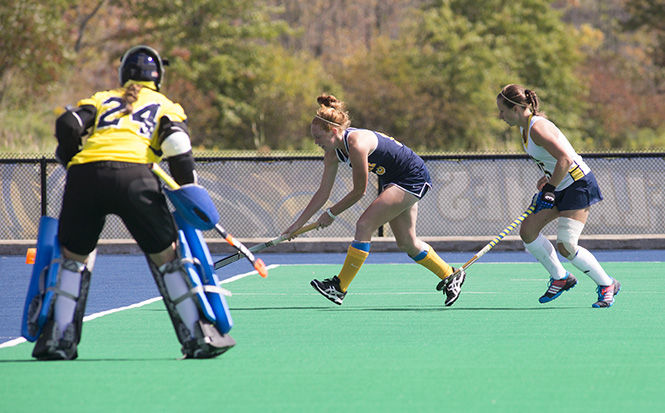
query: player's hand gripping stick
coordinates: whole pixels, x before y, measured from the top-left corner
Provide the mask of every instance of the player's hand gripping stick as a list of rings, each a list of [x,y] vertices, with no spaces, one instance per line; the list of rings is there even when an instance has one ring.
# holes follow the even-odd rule
[[[286,240],[288,235],[284,234],[267,242],[260,244],[255,245],[249,248],[251,252],[255,253],[271,247],[280,243]],[[215,270],[219,269],[227,265],[239,260],[243,256],[239,253],[235,253],[237,254],[230,255],[220,260],[216,261],[214,266]],[[301,228],[293,233],[292,237],[294,237],[318,228],[319,228],[319,224],[316,222],[305,225]]]
[[[531,204],[535,206],[534,213],[536,213],[544,209],[550,209],[554,207],[555,199],[555,193],[554,195],[555,187],[548,183],[542,187],[541,191],[534,195]]]

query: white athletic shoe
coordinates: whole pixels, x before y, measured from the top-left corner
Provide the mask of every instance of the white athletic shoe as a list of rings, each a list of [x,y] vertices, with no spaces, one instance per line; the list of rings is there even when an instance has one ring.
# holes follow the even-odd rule
[[[464,269],[457,269],[453,268],[453,274],[445,278],[445,279],[438,283],[436,289],[443,292],[445,294],[446,298],[444,302],[444,306],[451,306],[458,299],[461,292],[461,288],[465,280],[466,275]]]
[[[342,292],[340,286],[340,282],[339,277],[335,276],[321,281],[315,279],[311,281],[312,287],[325,297],[337,305],[341,305],[346,294],[346,292]]]

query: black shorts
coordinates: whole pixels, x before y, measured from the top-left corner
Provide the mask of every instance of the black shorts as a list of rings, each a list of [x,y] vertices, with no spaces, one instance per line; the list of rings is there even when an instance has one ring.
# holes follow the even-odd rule
[[[89,254],[96,246],[105,222],[106,215],[115,214],[119,216],[144,253],[158,253],[167,248],[177,237],[175,226],[158,179],[150,170],[150,165],[131,163],[105,161],[71,166],[68,170],[59,223],[58,237],[60,244],[72,252],[81,255]]]
[[[390,178],[379,176],[379,185],[382,190],[391,185],[395,185],[405,191],[414,195],[419,199],[422,199],[431,186],[431,178],[427,169],[423,161],[419,158],[420,162],[420,166],[414,168],[406,174],[402,174],[398,176]]]

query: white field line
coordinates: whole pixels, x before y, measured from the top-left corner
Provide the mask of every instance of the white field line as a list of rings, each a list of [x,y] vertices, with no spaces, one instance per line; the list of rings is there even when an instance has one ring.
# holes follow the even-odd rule
[[[138,308],[157,301],[162,300],[162,297],[156,297],[138,303],[109,310],[91,314],[83,318],[84,323],[85,322],[114,313],[134,308]],[[10,347],[15,346],[22,343],[27,341],[25,338],[21,337],[0,344],[0,348]]]
[[[134,304],[117,308],[104,311],[92,314],[84,317],[83,320],[85,322],[111,314],[118,312],[127,310],[141,307],[154,302],[162,300],[162,297],[155,297],[150,299]]]
[[[84,317],[83,321],[88,321],[110,314],[117,312],[140,307],[161,300],[161,297],[156,297],[151,299],[138,303],[89,315]],[[354,295],[431,295],[430,291],[426,292],[409,292],[387,293],[375,292],[377,293],[354,293]],[[20,337],[6,342],[0,343],[0,348],[12,347],[27,341],[25,338]],[[222,284],[229,283],[257,273],[256,271],[252,271],[233,276],[220,282]],[[534,264],[534,262],[487,262],[483,263],[477,263],[483,265],[497,265]],[[282,266],[300,266],[331,265],[329,264],[278,264],[268,265],[266,269],[273,269]],[[240,296],[261,295],[293,295],[293,293],[275,293],[271,294],[261,293],[235,293]],[[542,282],[544,279],[532,278],[514,278],[509,281],[525,281],[534,282],[532,281]],[[465,291],[464,294],[498,294],[498,292],[483,292]],[[386,263],[380,265],[401,265],[405,263]],[[612,261],[619,263],[632,263],[629,261]],[[305,295],[318,295],[315,293],[309,293]],[[651,263],[659,263],[662,261],[654,261]],[[650,261],[642,261],[646,263]]]
[[[14,339],[13,339],[3,343],[0,343],[0,348],[12,347],[22,343],[27,341],[26,340],[26,339],[22,337]]]
[[[86,322],[111,314],[118,312],[141,307],[154,302],[162,300],[162,297],[156,297],[130,305],[94,313],[84,317],[82,321]],[[24,337],[20,337],[1,343],[0,344],[0,348],[5,348],[12,347],[27,341]],[[256,270],[248,273],[239,274],[221,282],[226,283],[243,278],[250,275],[257,274]],[[266,269],[276,268],[279,266],[277,265],[269,265]]]

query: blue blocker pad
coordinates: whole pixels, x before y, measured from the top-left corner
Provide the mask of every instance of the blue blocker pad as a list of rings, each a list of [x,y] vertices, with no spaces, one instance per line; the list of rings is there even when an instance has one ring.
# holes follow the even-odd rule
[[[173,214],[178,228],[178,233],[180,253],[182,258],[196,258],[195,262],[185,261],[185,268],[188,276],[195,286],[202,286],[203,293],[199,291],[197,295],[205,316],[210,321],[217,327],[222,334],[226,334],[231,330],[233,323],[228,305],[221,291],[220,283],[214,270],[214,264],[208,248],[202,236],[201,231],[189,224],[177,209]]]
[[[51,289],[56,286],[58,271],[61,261],[61,252],[57,237],[58,227],[58,219],[46,216],[41,216],[39,224],[36,255],[32,270],[32,274],[25,302],[21,328],[21,335],[31,342],[37,341],[43,327],[47,321],[54,294]]]
[[[200,230],[208,230],[213,229],[219,220],[219,214],[207,190],[202,186],[195,184],[188,184],[182,186],[175,190],[165,187],[165,193],[175,208],[190,225]]]

